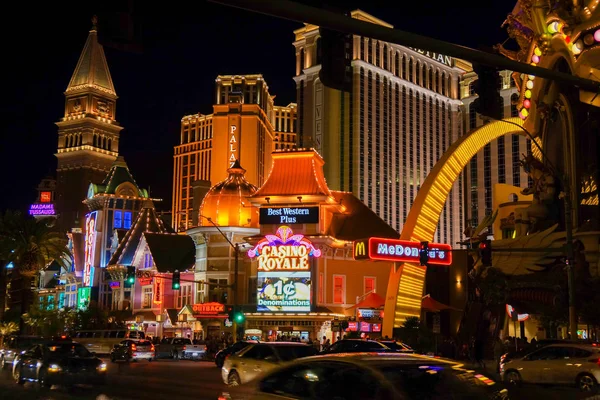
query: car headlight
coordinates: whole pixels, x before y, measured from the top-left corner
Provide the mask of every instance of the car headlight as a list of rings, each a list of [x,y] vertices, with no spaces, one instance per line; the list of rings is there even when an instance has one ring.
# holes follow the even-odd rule
[[[107,369],[107,364],[103,363],[101,364],[97,367],[97,370],[101,372],[105,372]]]
[[[48,372],[58,372],[62,371],[62,369],[59,365],[55,364],[51,364],[48,368]]]

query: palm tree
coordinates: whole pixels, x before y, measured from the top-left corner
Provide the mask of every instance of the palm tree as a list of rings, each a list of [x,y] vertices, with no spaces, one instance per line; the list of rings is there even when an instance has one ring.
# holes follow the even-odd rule
[[[8,211],[0,215],[0,258],[5,264],[12,263],[14,267],[12,272],[11,287],[17,289],[20,293],[13,299],[20,303],[20,314],[28,313],[31,302],[31,286],[33,279],[53,261],[64,267],[70,263],[71,254],[67,247],[67,241],[64,236],[52,229],[49,219],[37,219],[24,215],[18,211]],[[23,324],[21,318],[21,329]]]

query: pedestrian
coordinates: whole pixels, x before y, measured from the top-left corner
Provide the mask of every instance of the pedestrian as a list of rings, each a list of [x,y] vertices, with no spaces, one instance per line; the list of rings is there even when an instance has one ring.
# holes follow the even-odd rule
[[[331,346],[330,340],[328,338],[323,346],[323,351],[328,351]]]
[[[321,344],[321,351],[324,351],[325,349],[325,345],[328,340],[326,336],[323,336]]]

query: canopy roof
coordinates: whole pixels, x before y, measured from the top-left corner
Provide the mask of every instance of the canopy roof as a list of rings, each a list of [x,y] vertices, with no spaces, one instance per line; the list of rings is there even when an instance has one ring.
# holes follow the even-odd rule
[[[461,311],[461,310],[442,303],[434,299],[428,294],[422,298],[422,304],[421,306],[424,311],[433,312],[439,312],[445,310],[452,310]]]
[[[356,308],[377,309],[382,308],[385,304],[385,299],[380,296],[375,292],[371,292],[362,300],[350,308]]]

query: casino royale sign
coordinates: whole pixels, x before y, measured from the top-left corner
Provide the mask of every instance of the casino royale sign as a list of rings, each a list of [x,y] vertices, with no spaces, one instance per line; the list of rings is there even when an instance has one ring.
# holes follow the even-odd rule
[[[367,259],[400,262],[420,263],[419,251],[421,246],[420,242],[372,237],[367,239],[356,241],[353,244],[353,254],[355,260]],[[429,255],[429,264],[438,265],[450,265],[452,262],[452,257],[451,246],[446,244],[428,243]]]
[[[319,223],[319,207],[284,207],[276,208],[269,207],[265,208],[261,208],[259,212],[259,224],[304,224]]]
[[[258,271],[279,271],[310,270],[309,257],[320,257],[321,251],[315,248],[312,243],[301,234],[294,234],[291,228],[287,226],[280,226],[275,235],[267,235],[252,249],[248,251],[249,258],[256,258],[258,262]]]

